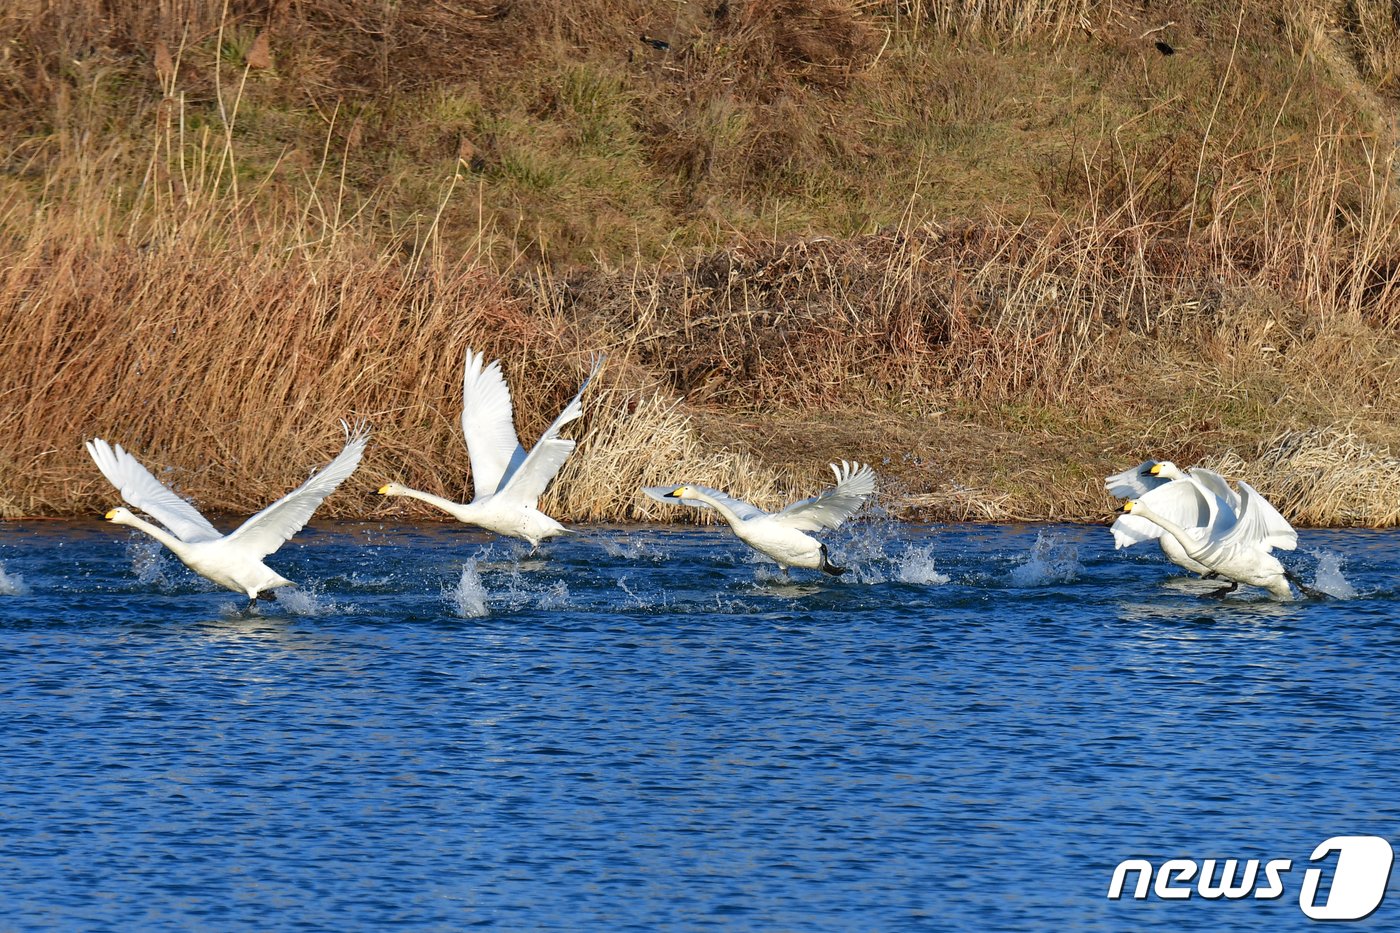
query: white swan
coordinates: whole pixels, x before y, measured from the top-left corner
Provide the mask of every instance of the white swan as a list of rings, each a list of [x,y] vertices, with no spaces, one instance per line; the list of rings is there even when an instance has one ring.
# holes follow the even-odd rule
[[[1279,599],[1293,600],[1288,572],[1271,553],[1273,529],[1270,514],[1278,514],[1247,482],[1239,481],[1238,510],[1232,509],[1224,500],[1193,482],[1173,481],[1124,504],[1123,513],[1151,522],[1176,541],[1185,555],[1211,573],[1232,582],[1212,595],[1225,595],[1243,584],[1262,587]],[[1208,524],[1188,528],[1173,520],[1171,515],[1212,515]]]
[[[262,561],[305,526],[320,503],[357,469],[371,432],[364,425],[352,429],[342,421],[348,439],[343,449],[324,469],[316,473],[295,490],[246,520],[238,529],[224,536],[197,509],[163,484],[118,444],[114,447],[100,438],[86,442],[87,450],[105,477],[114,485],[128,504],[149,514],[165,528],[151,524],[121,506],[108,511],[104,518],[117,524],[138,528],[164,545],[191,570],[221,586],[248,596],[250,609],[262,592],[294,584],[265,565]]]
[[[1219,507],[1227,508],[1231,514],[1238,514],[1241,507],[1241,497],[1221,475],[1200,466],[1183,471],[1170,461],[1149,460],[1135,468],[1106,477],[1105,489],[1119,499],[1139,498],[1151,491],[1175,482],[1185,482],[1193,485],[1203,494],[1198,497],[1185,496],[1163,497],[1156,506],[1157,512],[1185,529],[1199,533],[1215,524]],[[1166,557],[1178,566],[1203,576],[1213,576],[1213,571],[1189,555],[1172,535],[1165,533],[1161,525],[1124,513],[1111,526],[1116,548],[1128,547],[1140,542],[1155,539]],[[1252,506],[1262,531],[1261,541],[1269,546],[1287,550],[1296,548],[1297,532],[1265,498],[1255,492]]]
[[[537,509],[538,500],[576,445],[575,440],[558,437],[559,430],[582,415],[581,396],[602,365],[603,357],[596,357],[590,373],[575,396],[527,454],[519,442],[514,427],[511,397],[498,360],[484,366],[484,356],[468,349],[463,380],[464,401],[461,422],[470,461],[475,495],[470,503],[460,503],[393,482],[378,488],[379,495],[411,497],[432,505],[467,523],[501,534],[527,539],[534,548],[544,539],[569,532],[562,524]]]
[[[691,484],[642,488],[644,493],[659,501],[715,509],[729,523],[738,538],[754,549],[772,558],[785,570],[790,567],[819,569],[831,575],[840,575],[847,569],[830,564],[825,545],[805,533],[826,528],[836,528],[854,513],[876,489],[875,472],[867,465],[843,462],[839,465],[830,464],[837,481],[835,486],[813,497],[793,503],[779,512],[770,514],[748,503],[707,487]]]

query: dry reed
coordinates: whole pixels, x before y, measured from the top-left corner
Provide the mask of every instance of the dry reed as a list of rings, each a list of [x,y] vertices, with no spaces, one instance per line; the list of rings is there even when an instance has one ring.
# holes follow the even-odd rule
[[[1212,464],[1225,475],[1244,476],[1280,508],[1290,520],[1303,525],[1390,527],[1400,524],[1400,461],[1388,449],[1368,443],[1346,425],[1283,432],[1265,443],[1249,461],[1233,453]]]
[[[862,179],[929,145],[888,125],[912,118],[950,144],[999,117],[995,104],[963,101],[990,49],[1008,37],[1112,64],[1156,29],[1136,12],[1080,2],[740,4],[706,9],[599,0],[571,11],[546,4],[512,4],[496,19],[447,3],[406,9],[395,19],[333,0],[249,12],[204,2],[122,18],[91,0],[65,0],[28,17],[0,12],[0,38],[36,54],[0,59],[0,115],[20,131],[0,180],[0,337],[13,349],[1,376],[0,464],[14,480],[0,502],[4,514],[90,512],[112,497],[82,456],[81,438],[98,433],[126,444],[213,510],[246,511],[282,491],[335,450],[339,417],[367,417],[378,429],[359,496],[350,487],[329,504],[338,515],[395,510],[363,493],[390,477],[460,499],[471,487],[457,425],[461,355],[468,344],[505,359],[523,439],[533,439],[574,390],[593,349],[612,354],[607,376],[590,394],[577,452],[547,501],[564,519],[647,518],[658,514],[635,486],[691,479],[772,505],[821,484],[821,458],[855,450],[705,449],[688,414],[700,405],[759,421],[834,409],[889,412],[914,422],[947,409],[1021,438],[1022,450],[1080,434],[1096,459],[982,476],[976,429],[961,471],[929,478],[907,470],[905,503],[953,516],[1090,516],[1102,510],[1092,472],[1143,446],[1184,461],[1302,424],[1346,421],[1372,441],[1396,426],[1400,204],[1385,122],[1317,100],[1330,87],[1298,77],[1329,45],[1330,6],[1296,11],[1284,25],[1302,37],[1294,80],[1263,108],[1234,56],[1255,54],[1244,41],[1214,49],[1221,67],[1177,74],[1142,67],[1147,89],[1169,96],[1046,163],[1040,189],[1056,210],[927,219],[911,195],[898,223],[852,236],[758,236],[767,204],[796,203],[809,170]],[[358,103],[320,109],[322,139],[267,152],[287,100],[315,72]],[[965,53],[945,106],[878,92],[894,57],[912,74],[932,50]],[[536,83],[432,96],[458,60],[451,36],[468,41],[495,77],[523,68]],[[439,167],[415,211],[404,215],[382,173],[388,154]],[[1367,3],[1351,29],[1379,71],[1390,53],[1385,20]],[[569,51],[635,43],[635,22],[671,45],[608,62]],[[676,215],[725,244],[703,255],[663,245]],[[401,92],[432,112],[392,116],[373,109]],[[860,456],[903,462],[873,425]],[[617,233],[637,242],[633,264],[608,261]],[[601,258],[566,270],[549,261],[553,248]],[[1223,22],[1221,10],[1201,3],[1195,25]],[[722,201],[719,190],[755,191],[754,201]],[[1229,10],[1254,43],[1269,36]],[[879,187],[845,191],[853,205]],[[425,124],[421,139],[394,119]]]

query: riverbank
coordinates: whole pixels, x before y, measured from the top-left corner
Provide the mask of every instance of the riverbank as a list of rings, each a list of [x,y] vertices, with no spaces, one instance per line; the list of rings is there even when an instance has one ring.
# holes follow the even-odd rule
[[[900,515],[941,520],[1101,520],[1112,510],[1100,479],[1149,456],[1212,465],[1248,479],[1301,524],[1386,526],[1400,521],[1400,373],[1400,225],[1389,78],[1400,26],[1363,4],[1251,10],[1198,0],[1163,11],[1062,2],[994,5],[737,5],[663,13],[600,2],[577,20],[528,4],[451,21],[414,9],[369,31],[314,3],[241,13],[194,3],[179,22],[130,18],[75,0],[84,15],[1,18],[0,119],[6,127],[0,186],[0,336],[10,353],[0,375],[0,516],[100,514],[114,498],[81,449],[91,435],[122,443],[210,512],[248,512],[278,497],[339,448],[339,418],[370,420],[377,434],[360,474],[324,512],[347,519],[420,515],[367,493],[388,479],[462,499],[471,486],[458,426],[461,359],[468,345],[503,359],[527,444],[575,391],[595,350],[610,357],[573,432],[581,443],[543,505],[566,521],[630,521],[672,517],[635,489],[684,478],[771,505],[820,489],[830,459],[867,459],[882,473],[883,505]],[[664,45],[634,48],[638,15]]]
[[[246,512],[274,499],[339,448],[339,418],[368,419],[377,433],[358,478],[327,504],[327,515],[364,518],[419,514],[365,494],[389,479],[457,498],[469,496],[470,479],[459,427],[461,360],[468,345],[504,359],[522,437],[531,442],[578,387],[593,351],[607,352],[609,364],[586,396],[578,448],[544,503],[566,521],[648,520],[676,515],[635,495],[639,486],[684,480],[724,488],[768,506],[820,489],[830,459],[862,459],[881,472],[884,506],[897,514],[937,520],[1098,520],[1112,511],[1101,477],[1151,456],[1216,466],[1255,484],[1300,522],[1324,525],[1393,525],[1400,496],[1400,466],[1387,450],[1399,432],[1392,361],[1400,352],[1392,333],[1357,316],[1303,316],[1299,306],[1269,306],[1241,283],[1222,289],[1213,309],[1170,274],[1154,278],[1153,316],[1129,320],[1110,289],[1067,294],[1058,275],[1004,268],[1005,243],[989,247],[997,258],[965,267],[989,292],[958,283],[959,269],[941,268],[948,231],[931,227],[854,242],[774,245],[760,262],[749,253],[715,255],[689,268],[636,278],[508,279],[475,265],[425,267],[360,253],[352,242],[314,259],[226,237],[219,249],[189,248],[189,239],[142,249],[78,236],[35,242],[4,257],[9,272],[0,296],[10,361],[4,371],[5,515],[86,515],[110,508],[114,494],[87,460],[81,441],[96,434],[130,447],[162,477],[211,511]],[[1008,309],[1033,286],[1038,297],[1012,315]],[[903,296],[891,292],[891,280],[911,283]]]

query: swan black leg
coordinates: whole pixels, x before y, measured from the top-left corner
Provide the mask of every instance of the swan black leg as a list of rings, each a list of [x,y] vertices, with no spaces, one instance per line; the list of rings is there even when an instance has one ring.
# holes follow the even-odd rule
[[[245,613],[252,611],[259,600],[277,601],[278,597],[278,591],[274,589],[259,592],[250,597],[249,603],[245,609]]]
[[[848,568],[836,566],[829,561],[827,548],[824,542],[821,546],[821,553],[822,561],[821,570],[825,573],[832,576],[839,576],[847,572]]]
[[[1206,595],[1213,598],[1222,598],[1238,589],[1239,583],[1235,581],[1231,581],[1227,586],[1212,591]]]
[[[1298,588],[1304,595],[1313,598],[1325,598],[1330,597],[1330,594],[1307,585],[1302,582],[1296,575],[1289,571],[1285,571],[1285,579],[1294,586]]]

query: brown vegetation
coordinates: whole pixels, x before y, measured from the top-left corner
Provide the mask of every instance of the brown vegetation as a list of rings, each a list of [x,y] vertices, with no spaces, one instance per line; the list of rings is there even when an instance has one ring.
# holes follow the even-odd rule
[[[1305,490],[1313,463],[1351,461],[1400,439],[1394,363],[1400,344],[1400,216],[1389,126],[1396,21],[1376,4],[1238,5],[1186,0],[1153,7],[1058,0],[983,3],[727,0],[688,6],[607,0],[582,3],[194,3],[121,12],[92,0],[37,1],[0,14],[0,212],[0,336],[12,350],[0,379],[0,466],[11,478],[0,497],[5,515],[95,511],[112,496],[83,457],[80,440],[95,433],[126,444],[213,510],[248,510],[290,486],[336,447],[339,417],[368,417],[377,428],[365,489],[388,477],[459,498],[470,486],[456,421],[465,346],[503,357],[527,443],[572,393],[595,348],[611,356],[576,434],[582,441],[546,505],[570,520],[654,517],[635,486],[685,478],[773,503],[821,484],[825,459],[854,456],[877,463],[889,505],[937,518],[1100,518],[1108,508],[1099,477],[1147,454],[1236,466],[1302,521],[1394,523],[1400,514]],[[1388,454],[1367,455],[1360,495],[1394,480]],[[388,508],[348,489],[328,503],[339,515]],[[1309,427],[1347,424],[1346,443]]]

